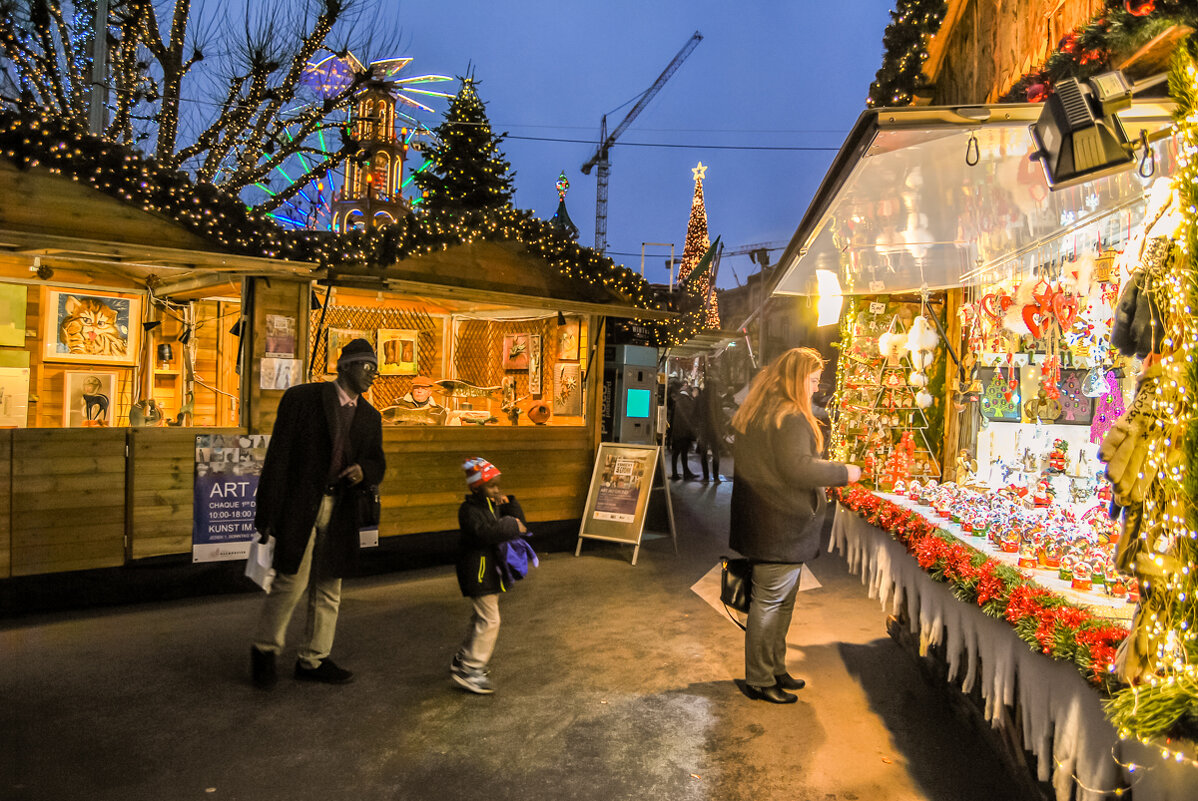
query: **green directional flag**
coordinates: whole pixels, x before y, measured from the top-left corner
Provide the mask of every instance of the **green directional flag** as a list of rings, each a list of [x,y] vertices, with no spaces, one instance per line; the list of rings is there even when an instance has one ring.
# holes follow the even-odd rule
[[[682,282],[685,288],[689,290],[693,282],[695,281],[709,269],[720,240],[720,236],[717,236],[714,242],[712,242],[708,249],[692,271]]]

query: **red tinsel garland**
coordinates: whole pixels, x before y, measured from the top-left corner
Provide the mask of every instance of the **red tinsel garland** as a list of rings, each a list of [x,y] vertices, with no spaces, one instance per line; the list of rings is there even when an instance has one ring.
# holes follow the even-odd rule
[[[1030,646],[1049,656],[1074,662],[1090,683],[1110,691],[1116,683],[1111,667],[1118,646],[1129,634],[1126,628],[1099,617],[1034,584],[1008,569],[1004,573],[1002,564],[961,542],[918,513],[881,498],[858,484],[835,491],[841,505],[855,512],[870,524],[893,535],[934,579],[952,585],[958,597],[972,600],[987,613],[1007,620]]]

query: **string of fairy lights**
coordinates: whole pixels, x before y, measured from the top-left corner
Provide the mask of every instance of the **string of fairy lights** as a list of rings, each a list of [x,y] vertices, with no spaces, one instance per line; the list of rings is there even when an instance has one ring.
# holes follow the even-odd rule
[[[1198,732],[1198,530],[1198,472],[1188,467],[1198,453],[1198,363],[1194,360],[1198,349],[1198,217],[1198,45],[1188,41],[1177,50],[1170,76],[1170,94],[1178,105],[1174,133],[1178,146],[1178,167],[1174,180],[1185,228],[1176,245],[1181,253],[1165,276],[1158,298],[1165,334],[1161,372],[1151,410],[1155,430],[1151,432],[1143,475],[1155,476],[1146,493],[1138,545],[1141,551],[1133,568],[1143,588],[1140,615],[1131,635],[1144,663],[1140,678],[1114,696],[1106,707],[1122,739],[1133,738],[1161,748],[1163,758],[1198,763],[1193,754],[1168,746],[1169,738]]]
[[[398,261],[478,241],[519,242],[529,255],[542,259],[558,274],[637,308],[668,311],[676,301],[658,292],[640,275],[566,236],[549,222],[506,204],[483,208],[430,208],[417,215],[404,217],[387,226],[343,233],[287,230],[210,183],[193,180],[184,172],[166,167],[125,147],[84,133],[43,110],[21,113],[0,110],[0,152],[21,169],[40,168],[89,186],[146,211],[172,219],[224,250],[245,255],[315,263],[333,275],[350,267],[381,272]],[[701,308],[692,303],[677,317],[667,320],[635,319],[660,347],[683,343],[705,328]]]

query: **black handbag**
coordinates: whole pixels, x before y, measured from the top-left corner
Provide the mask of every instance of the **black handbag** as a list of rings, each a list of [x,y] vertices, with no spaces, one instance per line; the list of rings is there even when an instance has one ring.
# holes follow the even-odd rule
[[[747,614],[750,609],[752,581],[752,567],[750,561],[745,558],[737,558],[721,557],[721,585],[720,598],[723,604],[731,610]]]
[[[358,522],[359,528],[377,528],[380,522],[381,512],[381,502],[377,485],[367,485],[358,490]]]

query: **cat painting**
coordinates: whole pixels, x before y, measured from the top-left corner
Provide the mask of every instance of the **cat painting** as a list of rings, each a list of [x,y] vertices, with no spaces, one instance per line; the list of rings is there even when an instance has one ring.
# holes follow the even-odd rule
[[[133,301],[127,298],[69,293],[51,292],[51,309],[55,311],[56,326],[47,343],[47,357],[75,361],[102,362],[130,362],[136,350],[135,343],[130,341],[131,329],[130,325]]]

